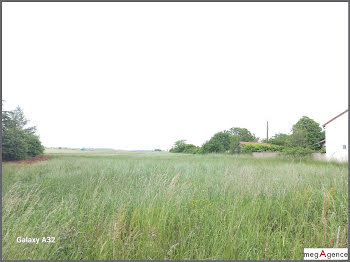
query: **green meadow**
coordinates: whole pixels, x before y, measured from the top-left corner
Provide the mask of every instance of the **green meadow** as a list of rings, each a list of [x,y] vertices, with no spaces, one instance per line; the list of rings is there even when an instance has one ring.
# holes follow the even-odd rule
[[[4,260],[30,259],[43,260],[105,260],[112,259],[177,260],[197,259],[264,260],[303,259],[303,248],[348,247],[348,164],[295,159],[268,158],[264,159],[241,155],[199,155],[158,152],[95,151],[83,152],[76,150],[52,150],[45,153],[52,159],[30,165],[22,164],[3,164],[2,169],[2,255]],[[40,238],[39,243],[17,243],[17,238]],[[43,237],[49,237],[53,243],[42,242]]]

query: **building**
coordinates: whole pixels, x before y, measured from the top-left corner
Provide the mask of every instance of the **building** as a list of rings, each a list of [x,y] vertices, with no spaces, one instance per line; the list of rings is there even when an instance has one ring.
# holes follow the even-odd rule
[[[324,124],[322,125],[325,130],[326,142],[325,149],[326,147],[326,155],[327,159],[331,160],[344,161],[348,161],[348,109],[347,109]]]

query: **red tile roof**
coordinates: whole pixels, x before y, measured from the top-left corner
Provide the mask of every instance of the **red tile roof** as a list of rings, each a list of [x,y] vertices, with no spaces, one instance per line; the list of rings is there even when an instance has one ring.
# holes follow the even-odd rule
[[[348,110],[347,108],[346,110],[335,117],[330,120],[321,126],[323,126],[324,127],[331,122],[345,113],[349,111]]]

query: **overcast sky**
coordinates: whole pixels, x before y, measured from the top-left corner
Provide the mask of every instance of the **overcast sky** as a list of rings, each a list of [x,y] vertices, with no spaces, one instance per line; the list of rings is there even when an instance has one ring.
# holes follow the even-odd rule
[[[217,132],[234,127],[246,127],[258,137],[266,138],[266,121],[269,121],[270,135],[281,132],[289,133],[293,125],[305,114],[321,124],[348,108],[348,42],[347,3],[3,3],[3,80],[2,93],[6,109],[12,109],[17,105],[21,106],[32,125],[36,125],[44,147],[105,147],[130,150],[137,149],[170,149],[176,140],[182,139],[199,146]]]

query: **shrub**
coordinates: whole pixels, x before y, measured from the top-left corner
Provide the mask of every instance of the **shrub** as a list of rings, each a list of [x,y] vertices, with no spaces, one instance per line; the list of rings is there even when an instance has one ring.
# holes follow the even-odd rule
[[[35,135],[36,129],[35,127],[27,127],[28,120],[25,117],[21,108],[17,107],[14,111],[2,111],[2,160],[21,160],[29,157],[33,157],[39,154],[43,153],[44,149],[37,135]]]
[[[303,129],[295,129],[291,135],[287,137],[286,144],[290,147],[301,147],[306,148],[308,144],[307,137],[307,131]]]
[[[41,154],[44,152],[44,148],[41,144],[40,140],[39,140],[38,136],[32,135],[30,134],[25,136],[25,140],[27,144],[27,155],[31,157],[33,157],[37,155]]]
[[[187,140],[178,140],[180,141],[176,141],[173,148],[170,149],[169,152],[174,153],[187,153],[194,154],[201,153],[201,148],[196,146],[192,144],[186,144],[185,141]]]
[[[211,140],[205,142],[202,146],[202,152],[205,153],[221,153],[225,152],[225,148],[224,147],[219,141],[211,139]]]
[[[180,153],[184,151],[186,143],[186,140],[179,140],[175,142],[173,148],[170,149],[169,152],[176,153]]]
[[[222,153],[226,152],[230,150],[231,140],[231,136],[229,132],[227,131],[223,131],[215,134],[214,135],[210,140],[205,142],[202,146],[202,152],[205,153]]]
[[[229,131],[231,135],[236,135],[238,136],[240,141],[253,142],[259,141],[257,140],[259,139],[247,129],[245,128],[234,127],[229,130]]]
[[[223,152],[225,152],[229,150],[230,149],[231,139],[231,134],[227,131],[223,131],[215,134],[214,135],[210,140],[212,140],[213,143],[217,143],[221,144],[223,148]]]
[[[11,160],[21,160],[26,158],[27,156],[28,148],[28,144],[27,144],[25,135],[23,131],[12,128],[7,130],[3,130],[2,137],[2,159],[6,161]]]
[[[300,138],[300,136],[304,136],[303,140],[306,142],[302,141],[302,142],[307,144],[303,147],[308,147],[314,150],[320,150],[322,146],[319,142],[320,141],[324,139],[325,139],[325,133],[322,129],[319,124],[312,119],[306,116],[304,116],[294,125],[293,126],[293,135],[301,130],[302,130],[304,131],[303,135],[298,134]],[[294,145],[297,146],[304,146],[302,145]]]
[[[194,154],[198,153],[199,147],[196,146],[192,144],[187,144],[184,146],[184,150],[181,152],[185,153],[189,153]]]
[[[262,152],[281,152],[284,148],[284,147],[276,145],[270,145],[252,144],[242,144],[241,147],[242,148],[241,151],[243,153]]]
[[[280,134],[276,134],[267,141],[267,143],[274,144],[274,145],[287,146],[288,137],[290,137],[287,134],[279,133]]]
[[[315,151],[309,148],[295,147],[292,147],[288,148],[284,148],[282,152],[282,155],[294,157],[306,157],[311,155]]]
[[[241,149],[240,147],[239,140],[239,136],[237,135],[232,135],[230,139],[230,146],[229,150],[231,154],[238,153],[239,153]]]

